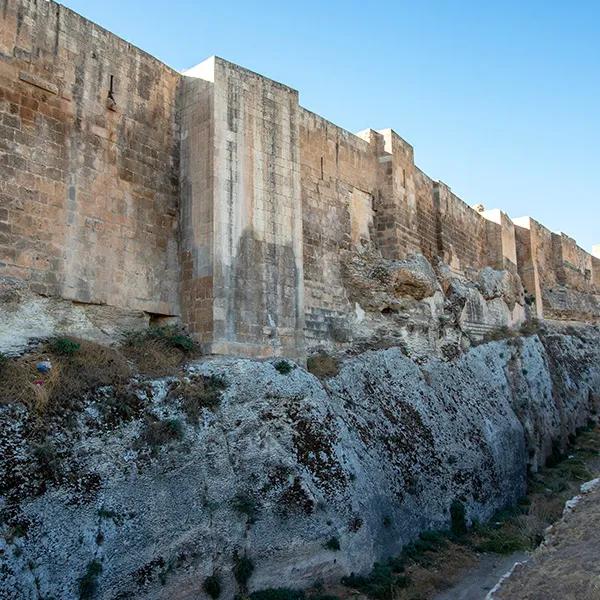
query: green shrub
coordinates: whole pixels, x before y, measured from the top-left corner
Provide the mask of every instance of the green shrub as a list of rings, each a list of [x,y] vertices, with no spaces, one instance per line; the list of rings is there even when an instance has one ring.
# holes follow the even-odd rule
[[[353,588],[369,596],[378,600],[395,600],[398,588],[406,587],[408,581],[407,577],[395,575],[391,566],[388,564],[375,563],[371,572],[368,576],[359,576],[352,574],[350,576],[342,578],[342,584]]]
[[[418,552],[435,551],[446,546],[447,544],[447,532],[432,530],[428,531],[425,531],[420,534],[419,539],[414,542],[414,547]]]
[[[271,589],[273,588],[254,592],[249,596],[250,600],[304,600],[306,596],[303,591],[284,588]]]
[[[461,536],[467,532],[466,513],[464,505],[459,500],[455,500],[450,507],[451,525],[451,530],[454,535]]]
[[[79,580],[79,596],[80,600],[90,600],[95,597],[98,589],[98,578],[102,571],[102,563],[97,559],[90,562],[87,567],[86,572]]]
[[[141,439],[148,445],[155,448],[166,444],[175,440],[181,440],[183,437],[183,425],[180,419],[153,420],[147,417],[144,430],[142,430]]]
[[[197,423],[201,414],[203,409],[215,410],[219,405],[221,400],[222,392],[227,386],[225,380],[216,376],[194,378],[190,381],[180,381],[169,395],[181,396],[182,402],[182,408],[191,423]]]
[[[196,344],[192,338],[186,335],[182,334],[177,334],[168,338],[168,342],[172,347],[177,348],[185,352],[192,352],[196,348]]]
[[[259,508],[257,501],[250,495],[244,492],[238,492],[234,497],[231,502],[232,507],[238,512],[246,516],[249,524],[255,523]]]
[[[281,360],[274,364],[274,368],[281,374],[283,375],[287,375],[288,374],[294,370],[295,366],[285,360]]]
[[[149,341],[156,341],[161,342],[173,348],[176,348],[184,352],[191,352],[197,349],[197,345],[193,339],[183,331],[180,327],[171,325],[162,327],[151,327],[141,331],[127,332],[124,337],[124,341],[126,345],[137,346],[143,345]]]
[[[339,539],[336,537],[332,537],[324,544],[324,548],[325,548],[332,551],[340,551],[341,548],[340,545]]]
[[[220,597],[221,591],[221,584],[220,577],[214,573],[213,575],[209,576],[204,580],[203,587],[204,591],[214,600]]]
[[[511,554],[515,552],[529,550],[533,544],[529,538],[521,534],[509,530],[497,529],[496,530],[488,528],[485,532],[486,539],[477,546],[478,551],[500,554]]]
[[[67,338],[56,338],[50,341],[49,345],[52,352],[58,355],[65,356],[72,356],[81,348],[81,344],[71,339]]]
[[[531,336],[543,332],[543,326],[541,322],[536,317],[523,323],[520,328],[520,333],[524,336]]]
[[[2,370],[4,366],[8,363],[8,357],[4,354],[0,352],[0,371]]]
[[[235,551],[233,558],[234,565],[233,568],[234,577],[240,586],[245,589],[248,582],[254,570],[254,566],[251,560],[245,555],[241,556]]]

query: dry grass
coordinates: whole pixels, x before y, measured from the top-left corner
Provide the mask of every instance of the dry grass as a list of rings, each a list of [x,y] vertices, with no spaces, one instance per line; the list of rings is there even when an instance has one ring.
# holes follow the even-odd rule
[[[142,344],[125,344],[122,348],[123,355],[134,364],[135,364],[139,373],[148,376],[163,376],[171,373],[179,368],[187,358],[187,354],[176,348],[169,347],[159,340],[154,340],[150,339]]]
[[[31,353],[17,358],[4,358],[0,363],[0,403],[19,403],[25,405],[31,413],[39,417],[50,414],[60,414],[72,409],[80,403],[85,393],[103,386],[112,386],[122,390],[133,374],[138,373],[148,376],[160,376],[174,372],[187,360],[199,353],[189,338],[171,327],[158,330],[151,330],[128,337],[121,347],[109,347],[87,341],[71,338],[62,338],[50,340]],[[52,368],[47,374],[39,373],[35,365],[44,360],[51,360]],[[130,402],[125,402],[127,411],[136,409]]]
[[[170,397],[179,397],[181,400],[181,406],[187,417],[190,423],[197,423],[202,413],[203,409],[214,410],[219,406],[221,399],[222,392],[226,387],[226,383],[221,379],[217,377],[206,377],[198,376],[191,379],[179,381],[170,392]]]
[[[71,355],[56,353],[53,349],[51,343],[45,345],[35,352],[17,359],[8,360],[0,372],[0,401],[4,403],[22,403],[35,413],[40,414],[61,410],[76,403],[84,392],[101,386],[114,385],[125,382],[131,376],[131,368],[125,359],[117,350],[89,342],[78,340],[79,349]],[[49,359],[53,368],[46,374],[39,373],[36,367],[37,363]]]
[[[123,355],[135,365],[138,372],[144,375],[157,377],[173,373],[185,362],[199,355],[199,350],[189,337],[182,334],[178,329],[170,327],[148,329],[142,332],[137,332],[126,336],[121,348]]]
[[[433,554],[431,559],[436,564],[443,564],[443,568],[435,568],[435,566],[426,566],[416,563],[409,565],[404,573],[410,583],[407,587],[396,587],[392,593],[393,600],[419,600],[425,598],[432,598],[438,593],[450,587],[459,581],[466,570],[474,566],[478,562],[475,555],[469,548],[453,543]]]
[[[322,379],[337,376],[339,373],[339,360],[325,353],[322,353],[309,357],[307,361],[307,370],[312,374]]]

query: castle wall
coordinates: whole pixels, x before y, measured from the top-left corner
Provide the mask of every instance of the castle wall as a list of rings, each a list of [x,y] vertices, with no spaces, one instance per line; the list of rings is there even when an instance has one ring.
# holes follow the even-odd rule
[[[303,354],[305,335],[309,343],[336,340],[339,322],[360,314],[347,287],[346,260],[366,245],[388,259],[401,260],[420,252],[434,265],[440,260],[462,275],[487,267],[517,271],[540,316],[563,319],[600,319],[600,257],[591,257],[564,234],[554,234],[531,218],[512,220],[500,210],[474,211],[441,182],[435,182],[415,166],[413,147],[390,129],[350,133],[300,106],[297,91],[216,57],[181,75],[124,41],[52,1],[0,0],[0,283],[9,281],[32,293],[80,306],[107,305],[143,322],[178,316],[209,352],[261,356]]]
[[[550,319],[567,320],[600,320],[600,289],[594,286],[593,257],[577,246],[574,240],[563,234],[553,233],[533,219],[526,217],[515,220],[517,236],[518,268],[526,292],[535,296],[538,316]]]
[[[463,271],[468,268],[478,269],[487,265],[487,225],[485,219],[453,193],[448,186],[441,182],[437,182],[434,186],[434,195],[437,217],[439,224],[438,229],[439,233],[438,254],[444,262],[457,272]]]
[[[439,236],[442,224],[438,217],[437,207],[435,201],[434,190],[435,186],[434,181],[419,169],[415,167],[414,172],[416,203],[417,230],[419,238],[419,248],[421,253],[434,265],[439,252],[438,245],[440,242]]]
[[[579,291],[586,291],[590,289],[592,281],[592,256],[578,246],[575,240],[564,234],[553,234],[553,242],[557,248],[556,262],[555,267],[561,274],[561,279],[560,283]]]
[[[205,288],[201,295],[212,305],[212,325],[203,330],[198,324],[206,318],[205,306],[195,298],[182,297],[183,306],[196,302],[187,309],[189,317],[210,352],[258,356],[303,354],[304,288],[302,253],[302,208],[300,204],[299,105],[297,91],[218,58],[212,58],[186,73],[186,78],[201,79],[204,83],[186,83],[184,90],[196,90],[199,85],[204,91],[185,103],[185,122],[192,125],[192,150],[184,179],[187,197],[182,205],[197,217],[198,223],[185,234],[184,262],[189,251],[194,266],[185,268],[193,287]],[[205,113],[213,123],[206,129],[204,122]],[[183,148],[189,145],[189,140],[182,139]],[[208,148],[209,157],[204,156],[205,144]],[[197,173],[197,160],[203,165]]]
[[[486,220],[486,239],[487,253],[486,262],[488,265],[500,270],[505,269],[516,271],[517,259],[517,255],[515,225],[509,217],[502,211],[498,209],[492,209],[480,213]]]
[[[214,87],[212,83],[196,77],[185,77],[181,87],[181,95],[178,107],[181,131],[180,184],[180,253],[181,277],[182,320],[203,344],[212,343],[214,326],[213,311],[214,298],[213,289],[214,239],[214,187],[215,179],[214,156]]]
[[[390,128],[379,132],[384,141],[384,153],[379,150],[380,184],[376,205],[377,212],[375,221],[377,230],[377,243],[384,257],[392,259],[399,259],[419,250],[419,241],[414,156],[413,148]]]
[[[594,245],[592,252],[592,282],[597,292],[600,293],[600,245]]]
[[[179,75],[153,58],[54,2],[4,0],[0,7],[0,266],[2,275],[28,282],[34,291],[86,303],[107,304],[165,315],[179,314],[179,273],[177,256],[178,134],[174,111]]]
[[[303,226],[306,335],[311,340],[329,339],[337,317],[351,312],[353,308],[349,302],[343,279],[343,256],[353,246],[370,241],[374,233],[374,201],[378,188],[378,160],[374,145],[340,128],[311,112],[300,109],[300,143],[301,191]],[[372,131],[375,140],[380,136]]]

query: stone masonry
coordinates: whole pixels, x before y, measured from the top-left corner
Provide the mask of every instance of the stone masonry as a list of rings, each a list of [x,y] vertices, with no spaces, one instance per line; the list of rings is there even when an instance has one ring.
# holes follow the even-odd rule
[[[208,352],[251,356],[304,355],[307,348],[330,335],[330,323],[356,310],[344,280],[341,256],[356,249],[372,245],[385,260],[401,260],[420,253],[433,265],[446,265],[452,273],[466,275],[487,267],[519,274],[537,316],[558,320],[600,320],[600,251],[589,255],[567,236],[551,232],[529,217],[512,220],[502,211],[468,207],[445,183],[433,181],[415,165],[413,148],[392,130],[366,130],[355,135],[302,108],[296,90],[215,57],[182,74],[55,2],[44,0],[0,0],[0,290],[16,286],[40,298],[72,303],[73,311],[92,306],[111,307],[116,317],[138,315],[150,323],[176,318],[189,328]]]

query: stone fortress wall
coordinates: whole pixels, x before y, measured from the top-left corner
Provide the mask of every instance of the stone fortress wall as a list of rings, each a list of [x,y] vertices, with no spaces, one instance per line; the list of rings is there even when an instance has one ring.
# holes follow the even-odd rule
[[[68,302],[91,318],[89,307],[109,307],[114,315],[138,316],[147,323],[179,318],[211,352],[254,356],[295,355],[331,338],[336,323],[362,310],[349,290],[346,264],[352,255],[370,247],[387,261],[402,261],[415,253],[456,276],[472,277],[486,267],[519,275],[535,315],[553,319],[599,321],[600,317],[600,250],[590,256],[566,235],[553,233],[529,217],[511,220],[503,211],[469,207],[443,183],[434,181],[415,166],[413,148],[392,130],[366,130],[355,135],[302,108],[296,90],[215,57],[182,74],[60,5],[48,0],[0,0],[0,292],[13,300],[16,288],[21,302],[5,302],[8,322],[26,321],[32,294],[47,302]],[[471,321],[477,325],[479,310],[472,310]]]

